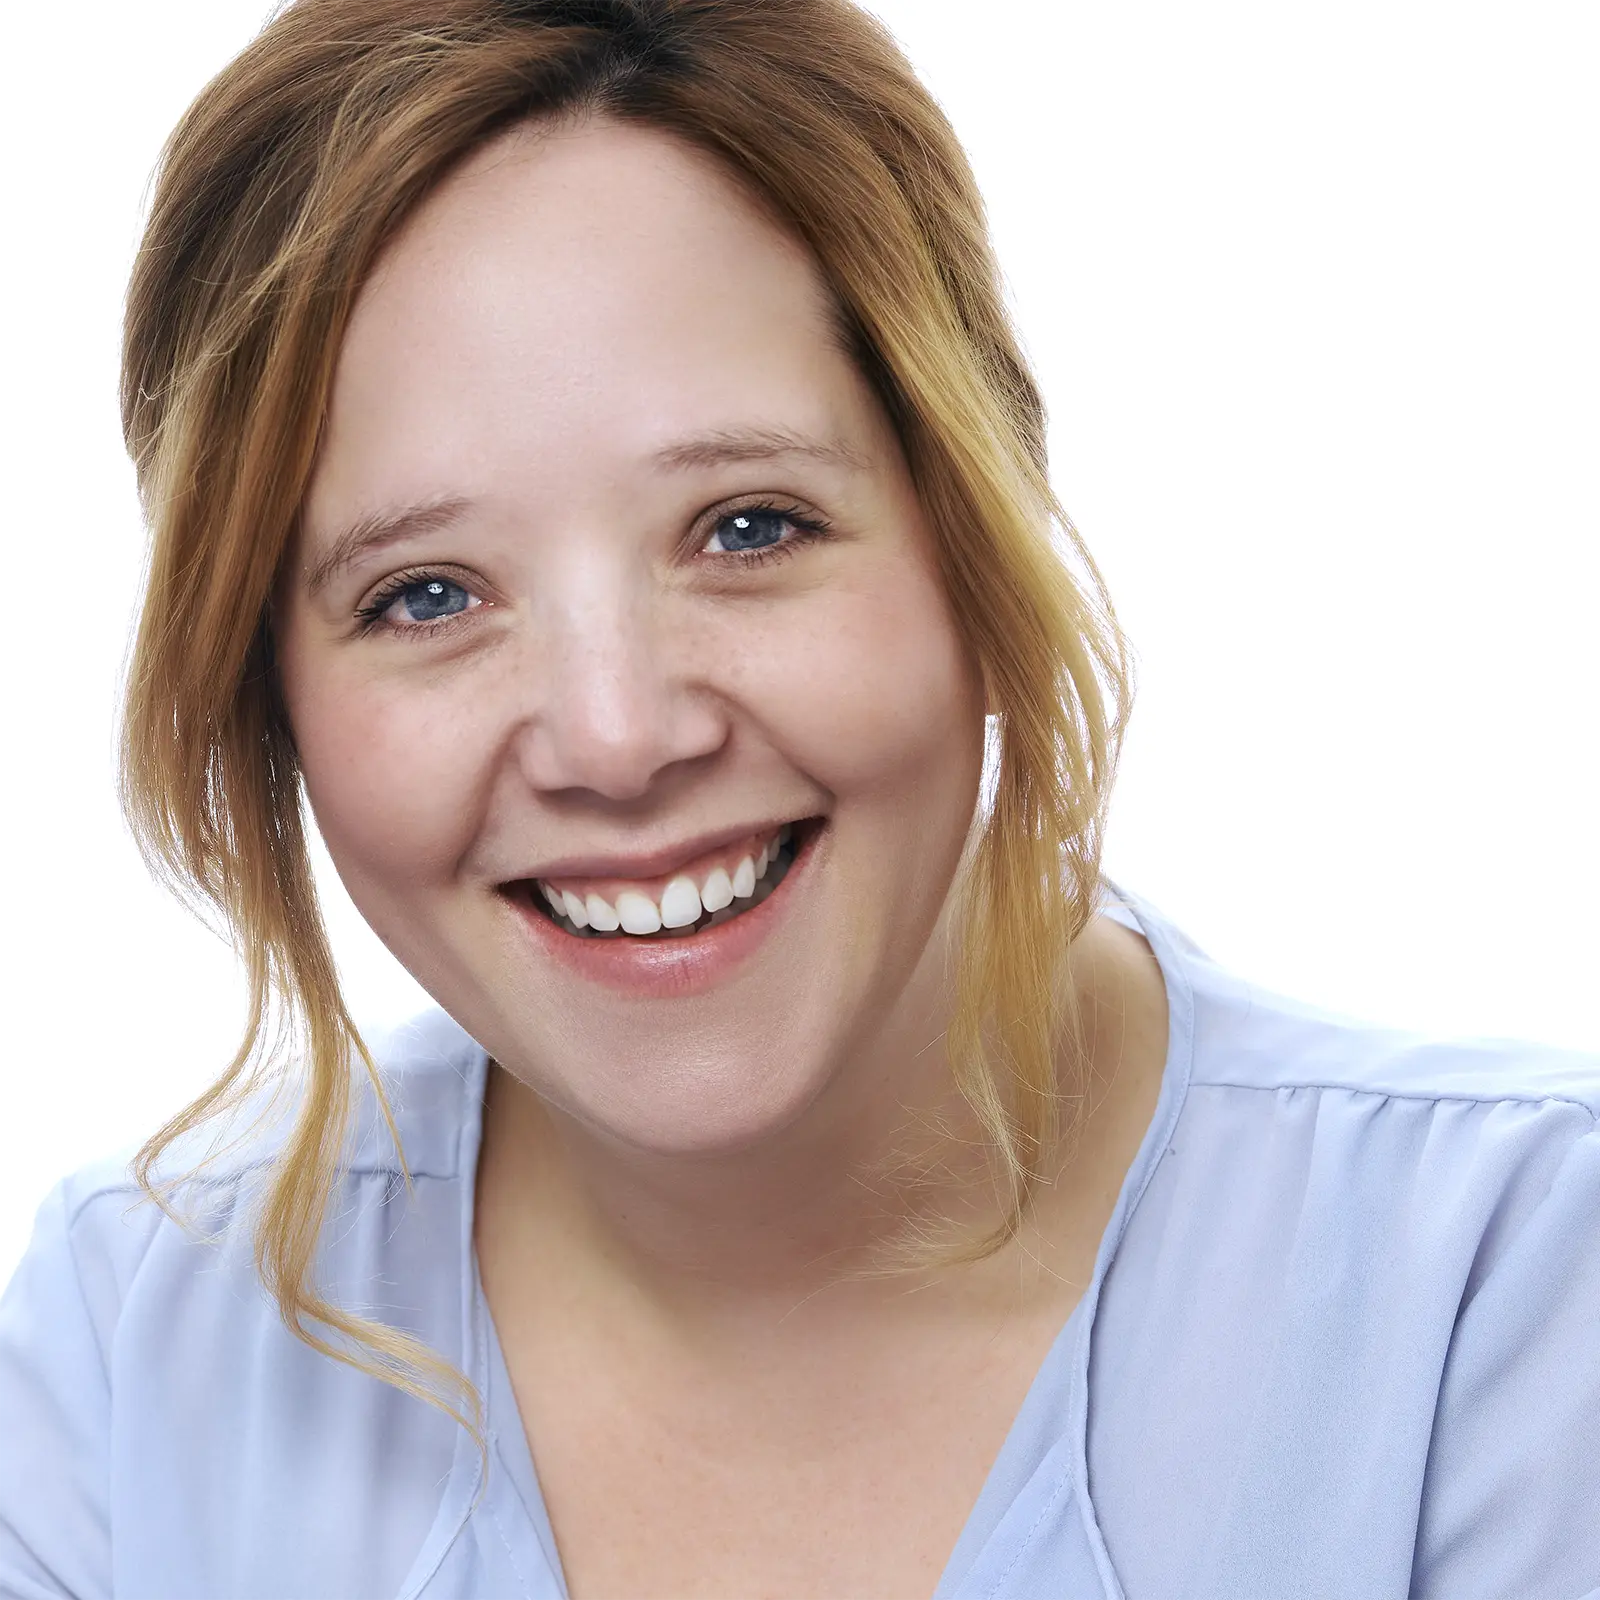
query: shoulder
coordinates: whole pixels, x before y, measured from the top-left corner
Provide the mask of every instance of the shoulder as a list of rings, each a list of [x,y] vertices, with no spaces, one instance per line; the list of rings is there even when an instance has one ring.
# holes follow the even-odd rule
[[[458,1172],[463,1134],[470,1129],[483,1086],[485,1053],[442,1009],[430,1008],[402,1021],[360,1025],[360,1034],[372,1058],[409,1168],[414,1175],[455,1176]],[[230,1114],[195,1128],[172,1143],[154,1170],[157,1179],[177,1179],[201,1169],[206,1184],[231,1184],[274,1162],[282,1152],[308,1089],[302,1068],[296,1063],[251,1094]],[[351,1057],[350,1119],[345,1142],[346,1170],[351,1173],[400,1172],[400,1155],[371,1080],[358,1058]],[[67,1180],[73,1195],[81,1200],[108,1189],[136,1187],[128,1169],[132,1148],[90,1164]]]
[[[1173,1048],[1187,1085],[1267,1091],[1324,1089],[1393,1098],[1482,1101],[1565,1102],[1594,1118],[1600,1115],[1600,1052],[1576,1051],[1521,1040],[1430,1036],[1347,1015],[1275,991],[1238,975],[1216,961],[1147,901],[1108,881],[1108,913],[1149,940],[1163,968],[1172,1005]]]
[[[1100,1478],[1099,1506],[1149,1592],[1290,1593],[1337,1569],[1352,1593],[1402,1592],[1464,1600],[1507,1594],[1585,1594],[1600,1582],[1600,1466],[1590,1444],[1600,1423],[1600,1365],[1592,1357],[1600,1309],[1600,1059],[1529,1042],[1432,1038],[1347,1018],[1273,993],[1229,974],[1159,923],[1153,927],[1172,983],[1175,1086],[1121,1236],[1114,1239],[1093,1327],[1091,1474]],[[1194,1580],[1193,1551],[1211,1551],[1212,1581]],[[1153,1457],[1133,1444],[1158,1429],[1167,1446]],[[1150,1505],[1161,1506],[1162,1539],[1151,1545]]]
[[[1250,1286],[1258,1322],[1322,1328],[1328,1349],[1384,1348],[1405,1327],[1412,1350],[1443,1353],[1469,1306],[1491,1285],[1518,1284],[1513,1298],[1526,1310],[1577,1295],[1589,1318],[1600,1317],[1600,1279],[1587,1283],[1574,1258],[1600,1256],[1600,1057],[1526,1041],[1435,1037],[1350,1018],[1276,993],[1228,972],[1153,914],[1145,921],[1168,975],[1173,1017],[1168,1083],[1117,1256],[1118,1296],[1141,1303],[1170,1279],[1199,1301],[1195,1275],[1212,1285]],[[1215,1326],[1237,1339],[1241,1306],[1218,1302]],[[1419,1375],[1419,1396],[1437,1387],[1437,1370]]]
[[[350,1126],[346,1135],[346,1178],[401,1172],[401,1150],[412,1177],[459,1178],[466,1155],[464,1144],[483,1085],[484,1052],[444,1011],[431,1009],[399,1023],[361,1029],[393,1115],[399,1150],[369,1078],[358,1061],[353,1064]],[[282,1152],[305,1088],[293,1076],[250,1095],[232,1114],[194,1129],[172,1142],[152,1171],[154,1182],[176,1184],[182,1210],[226,1229]],[[160,1230],[175,1226],[147,1199],[131,1171],[137,1144],[95,1159],[63,1177],[40,1208],[35,1245],[45,1245],[80,1272],[125,1281]]]
[[[27,1250],[6,1290],[0,1325],[0,1367],[4,1367],[8,1337],[27,1343],[30,1361],[93,1357],[93,1368],[108,1377],[112,1344],[126,1338],[129,1306],[142,1305],[151,1361],[171,1344],[177,1307],[206,1308],[201,1320],[215,1331],[224,1324],[247,1344],[262,1318],[274,1321],[277,1311],[261,1292],[254,1261],[255,1226],[262,1197],[288,1135],[305,1086],[292,1076],[249,1097],[234,1113],[190,1131],[171,1144],[150,1174],[176,1215],[156,1207],[132,1173],[136,1145],[96,1159],[61,1178],[39,1206]],[[370,1294],[370,1278],[414,1257],[431,1271],[451,1257],[430,1215],[453,1215],[459,1200],[458,1177],[471,1168],[469,1140],[485,1062],[483,1051],[441,1011],[429,1011],[395,1026],[362,1031],[378,1070],[411,1175],[442,1180],[409,1233],[400,1224],[418,1208],[408,1207],[398,1179],[400,1156],[367,1074],[358,1062],[352,1067],[352,1110],[331,1226],[324,1229],[323,1271],[336,1295]],[[84,1334],[74,1352],[37,1338],[70,1327]]]
[[[406,1166],[413,1176],[462,1177],[471,1161],[469,1147],[483,1093],[487,1059],[485,1051],[443,1009],[431,1008],[401,1023],[364,1032],[400,1137]],[[399,1172],[398,1154],[370,1082],[357,1065],[351,1158],[352,1170]]]
[[[1511,1039],[1431,1036],[1362,1020],[1281,995],[1229,973],[1196,951],[1185,962],[1194,997],[1192,1084],[1262,1090],[1324,1089],[1385,1098],[1486,1102],[1564,1102],[1591,1120],[1600,1114],[1600,1055]]]
[[[1273,992],[1224,971],[1197,952],[1187,962],[1193,994],[1193,1045],[1183,1124],[1186,1135],[1207,1126],[1219,1154],[1281,1187],[1284,1204],[1296,1192],[1306,1206],[1324,1205],[1331,1224],[1350,1231],[1389,1229],[1402,1219],[1418,1244],[1440,1249],[1447,1233],[1463,1251],[1476,1239],[1476,1270],[1481,1273],[1503,1244],[1509,1229],[1551,1197],[1561,1172],[1585,1165],[1600,1147],[1600,1056],[1524,1040],[1431,1036],[1345,1016]],[[1589,1203],[1569,1194],[1563,1204]]]
[[[131,1150],[90,1163],[59,1181],[39,1209],[28,1249],[0,1299],[0,1439],[28,1438],[30,1451],[0,1451],[0,1593],[110,1594],[112,1523],[137,1531],[117,1567],[139,1572],[142,1593],[224,1593],[240,1571],[296,1574],[272,1583],[272,1593],[311,1593],[303,1565],[326,1571],[329,1550],[281,1543],[283,1525],[312,1525],[327,1509],[328,1484],[369,1482],[373,1449],[398,1466],[386,1479],[385,1507],[409,1507],[397,1522],[351,1522],[339,1544],[352,1565],[338,1592],[355,1593],[395,1525],[429,1522],[457,1443],[454,1423],[439,1411],[312,1348],[290,1332],[258,1275],[254,1247],[256,1204],[299,1097],[290,1091],[270,1118],[271,1097],[175,1143],[153,1177],[179,1180],[208,1152],[218,1157],[172,1195],[179,1222],[148,1201],[130,1171]],[[467,1361],[471,1282],[459,1172],[484,1055],[448,1018],[432,1013],[368,1036],[416,1186],[403,1191],[395,1142],[359,1063],[343,1181],[318,1247],[318,1286],[341,1308],[400,1328],[457,1365]],[[194,1539],[194,1506],[221,1507],[202,1540]],[[316,1436],[318,1471],[307,1470],[306,1438]],[[258,1512],[266,1500],[286,1511],[264,1522]]]

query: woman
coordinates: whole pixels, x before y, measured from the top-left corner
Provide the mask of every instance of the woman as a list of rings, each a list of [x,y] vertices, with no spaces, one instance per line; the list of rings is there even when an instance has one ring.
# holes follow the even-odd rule
[[[231,1070],[123,1170],[110,1161],[59,1186],[0,1311],[0,1591],[27,1596],[220,1596],[1574,1596],[1599,1592],[1597,1064],[1537,1048],[1440,1045],[1354,1025],[1251,989],[1099,874],[1099,831],[1128,692],[1121,638],[1046,484],[1041,404],[1003,314],[975,191],[952,133],[882,33],[843,0],[296,0],[199,98],[170,145],[129,300],[124,418],[156,539],[126,715],[125,801],[154,865],[225,913],[251,968],[256,1014]],[[367,1049],[343,1009],[304,858],[300,789],[356,906],[441,1008]]]

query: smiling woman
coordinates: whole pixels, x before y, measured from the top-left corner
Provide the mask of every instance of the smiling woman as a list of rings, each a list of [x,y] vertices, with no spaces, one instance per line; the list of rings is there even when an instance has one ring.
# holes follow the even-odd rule
[[[153,867],[225,915],[252,978],[250,1025],[229,1070],[122,1169],[90,1168],[56,1191],[0,1313],[0,1437],[40,1440],[59,1470],[0,1465],[0,1589],[29,1596],[1193,1596],[1579,1595],[1600,1583],[1588,1330],[1600,1293],[1588,1232],[1600,1218],[1596,1064],[1545,1050],[1434,1044],[1331,1018],[1232,979],[1100,870],[1100,831],[1129,695],[1125,650],[1099,579],[1047,482],[1042,406],[1004,312],[977,194],[954,135],[880,27],[843,0],[293,0],[195,102],[168,147],[128,305],[123,415],[155,541],[125,710],[124,801]],[[306,808],[357,908],[439,1008],[370,1044],[346,1012],[306,862]]]

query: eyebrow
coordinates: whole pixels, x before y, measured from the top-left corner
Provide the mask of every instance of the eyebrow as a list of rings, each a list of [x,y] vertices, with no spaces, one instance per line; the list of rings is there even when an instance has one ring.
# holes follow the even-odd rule
[[[787,456],[802,456],[855,470],[865,470],[871,465],[865,454],[841,439],[819,439],[785,427],[753,426],[744,428],[710,431],[669,445],[658,451],[654,458],[657,464],[672,469],[688,469]]]
[[[670,470],[702,469],[726,464],[798,456],[858,472],[870,468],[869,457],[843,440],[817,438],[785,427],[755,426],[710,431],[669,444],[653,454],[654,463]],[[337,576],[371,553],[453,525],[475,503],[466,497],[454,496],[367,514],[341,531],[307,573],[307,590],[314,598]]]
[[[416,503],[398,509],[379,511],[360,518],[341,532],[307,573],[307,590],[314,598],[337,576],[369,553],[453,525],[474,502],[464,497],[449,497]]]

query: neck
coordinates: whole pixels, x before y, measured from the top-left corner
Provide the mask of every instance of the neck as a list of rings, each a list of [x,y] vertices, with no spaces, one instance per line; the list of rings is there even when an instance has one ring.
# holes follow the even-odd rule
[[[544,1102],[505,1070],[493,1065],[484,1110],[484,1148],[478,1184],[508,1202],[523,1242],[541,1254],[580,1252],[665,1302],[804,1296],[831,1282],[859,1274],[929,1209],[982,1224],[996,1201],[974,1119],[952,1084],[941,1046],[942,1028],[910,992],[889,1025],[859,1056],[873,1067],[846,1067],[832,1075],[830,1087],[791,1124],[750,1147],[710,1153],[668,1154],[620,1145]]]
[[[799,1303],[826,1289],[843,1299],[903,1294],[920,1280],[914,1273],[886,1281],[872,1270],[898,1245],[925,1233],[977,1241],[991,1234],[1005,1215],[993,1167],[975,1118],[954,1086],[942,1048],[941,984],[919,975],[883,1032],[859,1058],[875,1065],[835,1073],[831,1087],[797,1121],[752,1148],[690,1156],[644,1151],[612,1143],[540,1099],[499,1066],[491,1066],[478,1179],[480,1250],[490,1228],[498,1257],[536,1266],[537,1277],[597,1286],[675,1319],[721,1317]],[[1068,1181],[1047,1185],[1054,1230],[1063,1206],[1083,1212],[1091,1256],[1103,1190],[1114,1194],[1153,1105],[1165,1035],[1164,991],[1144,973],[1138,993],[1128,987],[1131,936],[1109,924],[1086,932],[1074,970],[1088,1059],[1062,1064],[1083,1082],[1111,1076],[1093,1142]],[[1116,1062],[1131,1054],[1136,1071],[1116,1073]],[[1022,1252],[1038,1258],[1037,1236]]]

